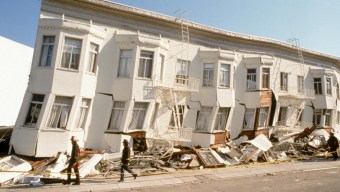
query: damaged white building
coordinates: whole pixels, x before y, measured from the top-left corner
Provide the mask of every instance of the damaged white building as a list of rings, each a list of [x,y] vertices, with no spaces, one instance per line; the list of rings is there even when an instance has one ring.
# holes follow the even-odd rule
[[[103,0],[42,0],[39,24],[29,82],[23,103],[11,139],[11,151],[22,155],[40,157],[49,157],[68,150],[71,144],[69,140],[72,135],[78,136],[82,147],[113,152],[121,151],[123,139],[129,139],[136,151],[144,147],[137,144],[144,139],[165,139],[174,144],[207,146],[224,142],[242,135],[253,138],[261,134],[267,135],[278,130],[301,130],[315,123],[320,129],[339,130],[340,126],[339,86],[340,76],[339,70],[340,62],[339,58],[299,47],[298,40],[294,39],[287,43],[248,35],[239,34],[210,27],[177,18],[156,13]]]

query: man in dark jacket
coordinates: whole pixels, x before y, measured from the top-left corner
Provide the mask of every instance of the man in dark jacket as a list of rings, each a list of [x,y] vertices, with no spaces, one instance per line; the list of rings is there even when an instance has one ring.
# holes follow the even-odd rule
[[[78,146],[77,141],[78,141],[75,136],[72,136],[71,139],[72,145],[71,158],[69,162],[69,164],[67,170],[67,181],[66,181],[62,184],[70,184],[71,182],[71,172],[73,167],[76,176],[76,180],[74,184],[73,182],[73,185],[80,185],[79,170],[79,163],[78,163],[80,151],[79,144]]]
[[[332,133],[331,131],[330,136],[327,142],[327,143],[333,156],[333,159],[336,160],[338,159],[338,155],[337,150],[339,147],[339,143],[337,138],[335,137],[333,131]]]
[[[124,170],[125,170],[132,174],[135,180],[137,176],[137,174],[132,171],[129,167],[130,157],[130,149],[128,141],[125,139],[124,139],[123,143],[124,145],[124,149],[123,147],[122,153],[121,164],[122,162],[121,169],[121,176],[119,182],[124,182]]]

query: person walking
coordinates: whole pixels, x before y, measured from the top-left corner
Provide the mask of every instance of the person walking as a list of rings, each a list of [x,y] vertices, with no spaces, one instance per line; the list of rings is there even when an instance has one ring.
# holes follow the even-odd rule
[[[338,155],[337,150],[339,147],[339,142],[337,138],[335,137],[333,131],[332,133],[331,131],[330,136],[327,142],[327,143],[333,156],[333,160],[337,160],[338,159]]]
[[[117,182],[124,182],[124,172],[125,170],[133,175],[134,179],[138,178],[137,177],[137,174],[132,171],[129,167],[130,159],[130,149],[128,141],[125,138],[123,142],[124,147],[122,151],[122,155],[121,162],[122,163],[121,168],[121,173],[120,180]]]
[[[79,164],[78,162],[79,158],[80,150],[79,146],[77,142],[78,141],[76,137],[74,136],[72,136],[71,139],[72,145],[71,158],[69,162],[69,164],[67,170],[67,180],[63,183],[64,185],[72,183],[71,182],[71,172],[73,167],[76,177],[75,183],[71,184],[74,185],[80,185],[79,168]]]

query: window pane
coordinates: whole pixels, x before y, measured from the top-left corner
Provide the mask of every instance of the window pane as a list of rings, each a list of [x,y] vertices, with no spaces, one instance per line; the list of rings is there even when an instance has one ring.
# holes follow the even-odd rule
[[[66,128],[70,112],[72,106],[73,98],[69,97],[56,96],[54,103],[51,110],[50,115],[48,122],[48,127],[53,128]]]
[[[38,120],[42,106],[44,99],[44,95],[37,94],[33,94],[29,109],[26,117],[25,124],[26,125],[35,126]]]
[[[120,53],[120,57],[118,71],[118,77],[128,77],[130,74],[132,51],[133,50],[121,50]]]
[[[229,114],[230,108],[219,108],[218,114],[217,114],[215,122],[215,126],[214,130],[225,130],[226,128],[227,123]]]
[[[256,69],[247,69],[247,89],[256,89]]]
[[[83,128],[84,130],[86,122],[89,109],[90,101],[92,100],[88,99],[82,99],[82,102],[79,110],[78,119],[78,126],[76,127],[81,128]]]
[[[213,86],[214,72],[214,64],[204,64],[203,79],[203,86]]]
[[[68,38],[65,38],[65,41],[63,49],[63,55],[62,60],[61,67],[71,69],[75,69],[77,70],[79,66],[80,55],[81,45],[81,40]]]
[[[152,69],[153,59],[153,52],[147,51],[141,51],[140,58],[138,73],[138,77],[149,78],[151,78]]]
[[[122,120],[123,114],[124,114],[125,102],[115,101],[113,107],[112,111],[109,125],[108,130],[121,130],[121,124],[120,124]]]
[[[145,116],[147,108],[147,103],[137,102],[134,105],[133,113],[132,115],[132,119],[129,126],[129,130],[142,129],[143,127]]]
[[[55,38],[54,36],[44,36],[43,38],[43,42],[41,50],[39,66],[51,66],[52,59],[53,53],[54,44]]]
[[[221,64],[220,79],[220,86],[226,87],[230,87],[230,65],[228,64]]]
[[[199,131],[208,131],[209,125],[209,120],[211,119],[211,115],[212,107],[204,107],[202,106],[198,116],[196,130]]]
[[[91,42],[90,47],[88,58],[87,67],[88,65],[87,71],[93,73],[97,72],[96,71],[97,66],[96,65],[96,59],[98,52],[98,45],[92,43]]]

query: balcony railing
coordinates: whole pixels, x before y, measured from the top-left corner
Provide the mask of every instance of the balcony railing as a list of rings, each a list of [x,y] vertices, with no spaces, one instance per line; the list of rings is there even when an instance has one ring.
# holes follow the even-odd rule
[[[172,140],[191,141],[192,137],[193,128],[182,128],[178,129],[171,126],[169,126],[167,130],[165,132],[161,133],[156,130],[154,132],[154,138],[162,138],[168,140]]]
[[[199,79],[188,78],[187,76],[182,76],[172,77],[168,76],[161,78],[157,78],[157,75],[154,79],[153,77],[153,87],[165,88],[170,89],[174,89],[180,91],[195,91],[195,92],[199,91]]]

